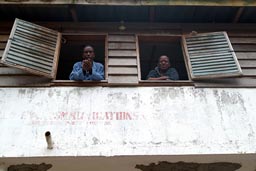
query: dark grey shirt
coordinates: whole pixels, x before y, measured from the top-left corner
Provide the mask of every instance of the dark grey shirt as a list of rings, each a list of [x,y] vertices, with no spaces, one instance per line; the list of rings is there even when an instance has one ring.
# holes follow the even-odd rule
[[[158,67],[157,67],[153,70],[151,70],[147,76],[147,79],[152,78],[157,78],[163,76],[168,76],[170,80],[179,80],[179,75],[176,69],[174,68],[169,68],[165,73],[161,75]]]

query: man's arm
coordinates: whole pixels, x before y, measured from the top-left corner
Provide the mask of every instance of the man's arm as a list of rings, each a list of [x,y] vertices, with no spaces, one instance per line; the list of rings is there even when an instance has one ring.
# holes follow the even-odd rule
[[[92,80],[99,81],[100,80],[104,80],[104,66],[102,64],[98,63],[97,66],[95,63],[95,67],[92,68],[92,77],[91,75]]]
[[[169,72],[168,73],[169,79],[174,80],[179,80],[179,75],[176,69],[175,68],[171,68]]]
[[[82,66],[79,62],[74,64],[72,72],[70,74],[69,79],[72,80],[79,81],[83,80],[84,76]]]
[[[166,80],[169,78],[166,76],[159,76],[159,73],[158,75],[156,70],[151,70],[147,76],[147,79],[150,80]]]

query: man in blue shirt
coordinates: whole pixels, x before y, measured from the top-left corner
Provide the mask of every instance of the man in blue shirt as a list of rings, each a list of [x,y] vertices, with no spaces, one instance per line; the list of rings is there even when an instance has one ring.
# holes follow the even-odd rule
[[[94,81],[104,80],[104,66],[100,63],[93,61],[93,60],[95,56],[94,49],[92,46],[88,45],[84,47],[82,56],[83,60],[75,63],[73,67],[73,69],[69,77],[70,80],[74,80],[78,81],[85,80],[96,80]]]
[[[168,56],[164,55],[161,55],[158,62],[158,66],[154,68],[156,69],[150,71],[147,77],[148,80],[179,80],[179,76],[177,70],[175,68],[171,68],[170,66],[170,62]]]

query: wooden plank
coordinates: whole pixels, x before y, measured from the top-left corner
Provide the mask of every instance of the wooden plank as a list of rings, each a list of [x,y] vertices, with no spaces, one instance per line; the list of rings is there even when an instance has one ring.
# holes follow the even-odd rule
[[[202,88],[229,88],[227,87],[233,88],[231,87],[237,88],[235,87],[242,88],[247,88],[245,87],[252,88],[256,88],[256,79],[252,77],[243,77],[239,78],[232,78],[218,79],[214,79],[202,81],[194,81],[194,83],[195,87]]]
[[[256,60],[239,60],[240,65],[243,69],[244,68],[256,67]]]
[[[162,1],[156,0],[126,0],[122,1],[118,0],[85,0],[87,1],[82,0],[78,1],[70,0],[59,0],[57,1],[49,0],[6,0],[1,3],[6,4],[14,4],[18,5],[25,4],[48,5],[50,1],[50,4],[54,5],[65,4],[69,4],[74,5],[72,4],[81,5],[96,5],[94,6],[100,5],[111,6],[109,5],[116,6],[134,6],[138,7],[147,6],[155,6],[159,5],[166,6],[184,6],[182,7],[191,6],[213,6],[217,7],[230,6],[235,7],[252,6],[250,7],[256,6],[256,2],[255,1],[241,0],[221,1],[217,0],[218,1],[208,0],[195,0],[191,1],[187,0],[160,0]]]
[[[10,77],[9,75],[5,76],[0,76],[0,87],[7,87],[28,86],[42,86],[42,83],[45,87],[46,86],[50,83],[50,80],[45,77],[33,76],[14,76]]]
[[[0,67],[0,75],[7,75],[11,76],[12,75],[31,75],[31,74],[22,70],[16,68],[8,67]]]
[[[118,42],[120,43],[108,43],[108,49],[120,49],[118,50],[125,49],[136,49],[136,47],[135,43],[122,43]]]
[[[109,67],[108,73],[111,74],[138,74],[137,68],[135,67]]]
[[[237,44],[233,45],[233,50],[234,48],[235,52],[256,52],[256,44],[254,45],[244,45],[242,44],[236,45]]]
[[[57,38],[56,42],[57,42],[56,44],[54,56],[53,67],[51,75],[53,79],[56,79],[57,72],[59,60],[61,45],[62,34],[58,32],[57,34]]]
[[[136,57],[137,54],[135,50],[109,50],[108,53],[109,56],[114,57]]]
[[[251,38],[251,37],[255,37],[256,36],[256,32],[249,32],[249,31],[245,31],[244,29],[242,29],[238,31],[230,31],[228,32],[229,37],[241,37],[241,38]],[[241,30],[243,30],[242,32]],[[244,30],[245,32],[243,32]]]
[[[256,67],[254,68],[242,68],[243,76],[247,76],[256,77]]]
[[[243,37],[230,37],[230,40],[232,44],[256,44],[256,38],[254,37],[247,37],[249,38]]]
[[[135,42],[135,36],[133,35],[108,35],[108,42]]]
[[[0,43],[0,49],[3,49],[1,50],[5,49],[6,45],[6,43]]]
[[[108,78],[108,83],[124,84],[138,84],[138,78],[137,74],[135,77],[135,75],[133,76],[127,75],[129,76],[111,76],[111,74]]]
[[[136,47],[137,59],[137,63],[138,77],[140,81],[141,79],[141,70],[140,59],[139,46],[139,42],[138,35],[136,35]]]
[[[1,58],[4,52],[4,50],[0,50],[0,58]]]
[[[112,66],[137,66],[137,62],[136,58],[126,58],[128,59],[124,58],[109,58],[108,63],[109,67]]]
[[[9,35],[0,35],[0,42],[7,42],[9,37]]]
[[[256,59],[256,52],[236,52],[236,55],[238,59]]]
[[[108,80],[108,70],[109,66],[108,63],[109,65],[108,51],[108,43],[109,45],[108,39],[108,35],[106,35],[105,42],[105,68],[104,66],[105,70],[105,80]]]
[[[234,17],[232,22],[235,23],[237,23],[239,20],[245,8],[246,7],[240,7],[237,11],[235,17]]]

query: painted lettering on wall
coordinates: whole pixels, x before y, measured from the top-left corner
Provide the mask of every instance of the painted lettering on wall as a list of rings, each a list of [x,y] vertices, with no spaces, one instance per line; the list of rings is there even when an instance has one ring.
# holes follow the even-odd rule
[[[74,125],[87,123],[88,124],[94,125],[98,124],[111,125],[111,123],[121,121],[131,121],[140,120],[144,119],[144,115],[139,113],[123,111],[117,112],[100,112],[96,111],[90,113],[77,111],[77,112],[76,112],[61,111],[54,115],[53,114],[53,118],[52,118],[47,121],[44,120],[46,119],[40,119],[40,117],[33,117],[32,122],[32,124],[44,124],[41,122],[48,122],[49,124],[53,124],[57,122],[64,122],[68,124]]]

